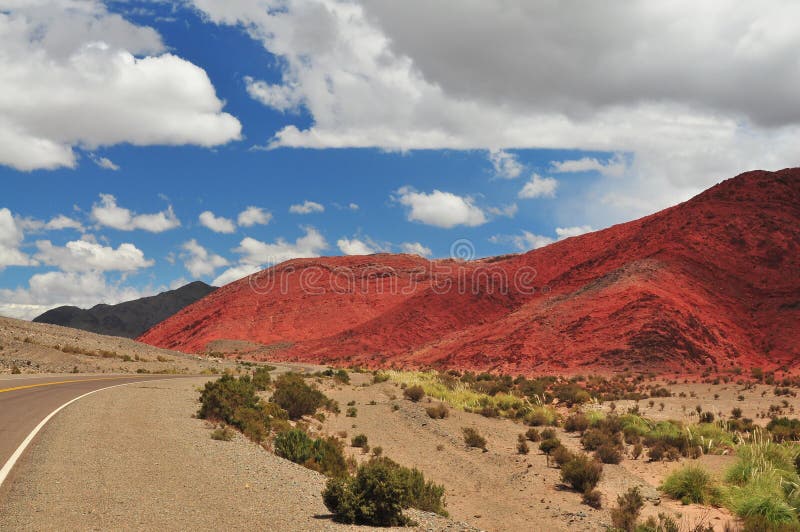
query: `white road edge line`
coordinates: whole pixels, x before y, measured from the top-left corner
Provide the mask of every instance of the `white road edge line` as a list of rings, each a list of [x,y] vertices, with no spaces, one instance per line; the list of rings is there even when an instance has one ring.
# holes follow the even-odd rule
[[[26,449],[41,429],[57,414],[66,407],[79,400],[98,392],[118,387],[147,382],[158,382],[157,378],[156,380],[138,381],[114,385],[94,390],[73,399],[60,406],[43,419],[32,431],[25,439],[15,451],[0,471],[0,489],[13,468]]]

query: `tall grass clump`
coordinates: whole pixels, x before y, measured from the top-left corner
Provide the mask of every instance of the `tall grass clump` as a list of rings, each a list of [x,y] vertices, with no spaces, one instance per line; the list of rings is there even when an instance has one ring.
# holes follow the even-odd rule
[[[685,504],[693,503],[702,504],[714,504],[718,502],[720,493],[718,488],[709,473],[701,467],[687,466],[670,474],[665,480],[661,487],[662,491],[674,499],[679,500]]]

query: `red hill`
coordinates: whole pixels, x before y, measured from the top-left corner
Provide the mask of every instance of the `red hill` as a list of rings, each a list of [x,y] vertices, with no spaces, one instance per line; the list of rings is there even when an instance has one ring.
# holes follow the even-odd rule
[[[574,372],[602,369],[670,370],[693,373],[717,369],[790,366],[800,361],[800,168],[775,172],[753,171],[725,181],[682,204],[638,220],[563,241],[527,253],[466,262],[450,260],[429,261],[412,255],[380,255],[292,260],[221,288],[146,332],[139,340],[161,347],[198,352],[227,344],[219,340],[248,340],[250,357],[335,363],[349,365],[422,367],[431,366],[496,370],[509,373]]]

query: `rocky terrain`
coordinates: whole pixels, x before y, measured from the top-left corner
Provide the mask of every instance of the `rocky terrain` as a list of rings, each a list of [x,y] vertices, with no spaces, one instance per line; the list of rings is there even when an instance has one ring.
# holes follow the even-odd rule
[[[256,359],[290,360],[366,366],[439,367],[490,370],[506,373],[573,373],[583,371],[659,370],[686,373],[726,371],[736,367],[795,368],[800,349],[800,168],[776,172],[752,171],[723,182],[688,201],[645,218],[566,240],[522,254],[467,261],[426,259],[409,255],[379,255],[292,260],[225,286],[149,330],[139,340],[156,346],[188,352],[225,351],[219,347],[238,340],[236,355]]]
[[[82,309],[72,306],[63,306],[50,310],[31,320],[35,322],[66,326],[100,334],[130,338],[135,338],[153,326],[174,314],[188,305],[201,299],[216,289],[198,280],[182,287],[155,295],[113,305],[99,304],[89,309]]]
[[[102,373],[106,372],[123,373],[145,373],[150,372],[198,374],[202,372],[217,371],[233,364],[154,347],[121,337],[105,336],[71,328],[0,317],[0,373]]]

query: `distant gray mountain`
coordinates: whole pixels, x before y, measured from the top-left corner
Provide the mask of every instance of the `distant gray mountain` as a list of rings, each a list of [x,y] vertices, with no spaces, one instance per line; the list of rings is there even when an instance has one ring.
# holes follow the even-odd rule
[[[136,338],[155,325],[189,305],[201,299],[217,288],[200,281],[196,281],[174,290],[163,292],[154,296],[146,297],[113,305],[99,304],[87,310],[72,306],[62,306],[48,311],[33,319],[33,322],[54,324],[88,331],[100,334],[132,338]]]

